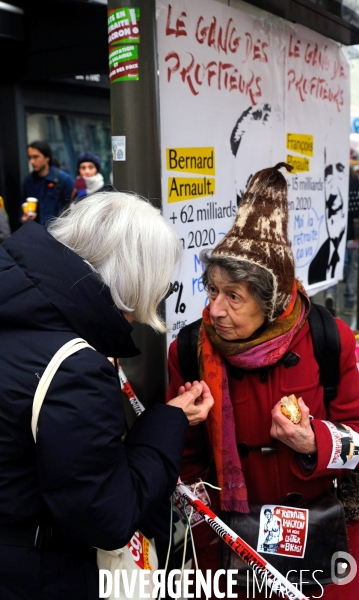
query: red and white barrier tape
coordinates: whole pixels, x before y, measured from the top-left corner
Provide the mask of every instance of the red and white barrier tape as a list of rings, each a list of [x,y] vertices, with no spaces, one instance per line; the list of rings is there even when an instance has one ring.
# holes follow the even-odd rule
[[[118,371],[118,375],[120,382],[121,386],[121,390],[125,393],[129,400],[135,412],[136,416],[140,416],[140,415],[145,409],[145,408],[137,397],[130,384],[128,381],[126,376],[121,366],[119,366]]]

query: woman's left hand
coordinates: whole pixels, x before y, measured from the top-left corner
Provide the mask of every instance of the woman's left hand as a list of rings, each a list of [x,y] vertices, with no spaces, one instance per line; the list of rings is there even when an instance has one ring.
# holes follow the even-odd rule
[[[214,400],[207,384],[203,381],[199,382],[195,380],[193,383],[187,382],[184,386],[180,386],[179,391],[179,395],[175,398],[166,403],[169,405],[176,406],[183,409],[189,421],[189,425],[196,425],[207,418],[208,413],[214,404]]]
[[[287,445],[298,453],[307,454],[312,454],[317,452],[317,446],[314,432],[310,424],[309,413],[309,409],[300,397],[298,401],[302,416],[301,421],[297,424],[292,423],[281,411],[281,405],[280,401],[276,404],[272,410],[272,423],[270,431],[271,436]]]

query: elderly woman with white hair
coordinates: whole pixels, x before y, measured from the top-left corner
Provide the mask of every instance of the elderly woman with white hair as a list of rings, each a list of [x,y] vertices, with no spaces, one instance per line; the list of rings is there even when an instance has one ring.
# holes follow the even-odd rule
[[[0,465],[0,597],[9,600],[64,600],[93,600],[98,597],[98,576],[95,547],[106,549],[122,548],[139,528],[153,536],[157,509],[172,492],[176,484],[188,424],[195,424],[206,418],[213,401],[206,383],[196,382],[184,393],[166,404],[155,404],[139,417],[123,443],[125,423],[117,372],[107,357],[132,357],[139,353],[132,340],[130,320],[134,319],[164,333],[166,326],[156,310],[170,287],[170,276],[180,255],[180,243],[157,209],[135,195],[110,192],[93,195],[71,206],[46,229],[31,221],[26,224],[0,247]],[[54,376],[40,412],[36,445],[30,427],[34,394],[40,379],[50,360],[65,343],[77,337],[83,338],[95,349],[84,349],[67,358]]]

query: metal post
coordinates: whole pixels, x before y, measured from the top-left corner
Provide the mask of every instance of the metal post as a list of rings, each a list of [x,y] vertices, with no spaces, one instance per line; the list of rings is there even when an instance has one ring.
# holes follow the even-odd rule
[[[155,0],[108,0],[108,10],[131,8],[140,10],[138,53],[138,80],[113,81],[110,85],[111,109],[111,122],[112,136],[125,136],[125,151],[126,160],[113,160],[113,185],[120,191],[133,191],[150,200],[156,207],[161,207],[160,146],[158,74],[157,65]],[[157,401],[164,401],[166,380],[166,349],[165,336],[156,334],[148,327],[134,323],[133,339],[143,354],[139,357],[122,361],[129,379],[145,406]]]

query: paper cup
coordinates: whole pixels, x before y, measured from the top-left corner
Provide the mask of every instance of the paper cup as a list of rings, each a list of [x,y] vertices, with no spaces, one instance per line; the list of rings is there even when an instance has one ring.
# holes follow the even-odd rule
[[[28,214],[32,214],[37,212],[37,199],[32,197],[30,197],[26,199],[27,207],[27,212]]]

